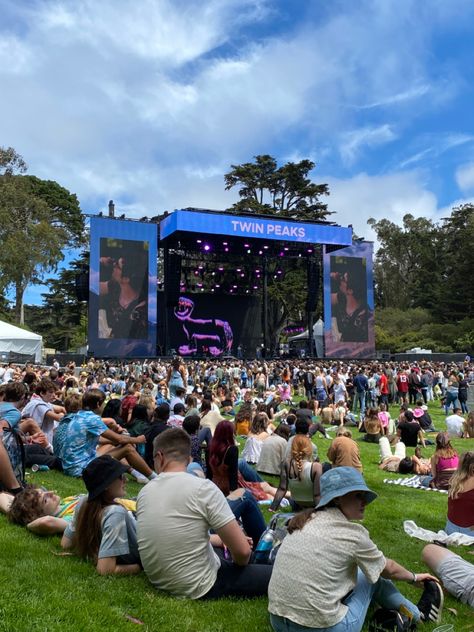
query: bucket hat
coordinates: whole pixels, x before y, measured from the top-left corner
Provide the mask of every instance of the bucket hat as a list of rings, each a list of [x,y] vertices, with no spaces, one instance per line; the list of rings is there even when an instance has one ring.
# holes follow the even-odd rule
[[[89,493],[88,498],[89,501],[93,500],[99,496],[110,485],[124,473],[129,472],[130,468],[124,465],[119,461],[108,455],[103,455],[92,460],[83,471],[82,476],[86,487]]]
[[[358,491],[365,492],[367,504],[371,502],[377,498],[377,494],[368,488],[362,475],[359,471],[352,467],[343,466],[334,468],[326,472],[321,476],[320,485],[321,496],[317,508],[322,508],[336,498],[343,496],[351,492]]]
[[[425,411],[421,408],[416,408],[413,410],[413,414],[414,418],[419,418],[423,416]]]

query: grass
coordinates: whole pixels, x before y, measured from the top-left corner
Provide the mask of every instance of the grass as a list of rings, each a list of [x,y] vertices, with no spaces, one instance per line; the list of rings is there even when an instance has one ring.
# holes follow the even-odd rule
[[[0,631],[11,632],[130,631],[138,626],[126,617],[136,618],[144,624],[140,629],[152,632],[159,630],[163,632],[270,632],[266,598],[250,601],[232,600],[203,603],[177,600],[163,595],[153,589],[143,574],[132,577],[99,577],[91,565],[76,558],[60,556],[59,538],[41,538],[8,523],[4,516],[0,516]],[[385,485],[382,480],[391,475],[377,469],[378,449],[376,445],[360,442],[365,477],[370,487],[379,493],[379,497],[367,510],[364,523],[374,540],[387,557],[391,557],[415,572],[427,571],[419,559],[424,543],[409,537],[403,532],[403,520],[412,519],[420,526],[436,531],[444,527],[447,501],[446,495]],[[83,483],[54,472],[30,474],[29,481],[55,490],[63,496],[84,492]],[[447,595],[442,623],[452,623],[456,632],[472,632],[474,628],[473,611]],[[399,589],[416,603],[421,591],[402,582]],[[430,410],[437,428],[444,427],[442,411],[433,405]],[[319,436],[315,439],[322,461],[330,442]],[[474,440],[456,440],[455,444],[459,451],[473,448]],[[464,546],[455,551],[473,563],[474,558]],[[140,487],[130,482],[128,489],[129,496],[137,495]],[[433,630],[437,625],[423,625],[422,630]],[[427,448],[425,455],[432,454],[433,448]],[[456,609],[457,615],[450,612],[449,608]]]

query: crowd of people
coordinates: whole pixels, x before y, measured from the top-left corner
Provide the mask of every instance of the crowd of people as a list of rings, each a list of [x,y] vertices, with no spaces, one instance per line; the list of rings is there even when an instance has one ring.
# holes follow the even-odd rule
[[[61,545],[94,563],[99,574],[134,574],[144,571],[153,586],[174,596],[195,599],[268,596],[271,624],[274,630],[362,630],[370,604],[376,603],[378,621],[410,630],[420,621],[440,621],[444,597],[439,580],[452,595],[474,608],[474,566],[448,550],[432,544],[425,548],[422,558],[432,573],[415,574],[383,555],[361,523],[365,509],[377,496],[365,483],[357,435],[366,442],[378,444],[381,470],[419,475],[424,486],[448,491],[447,532],[474,536],[474,450],[457,451],[451,444],[452,438],[474,439],[474,413],[468,410],[469,388],[474,388],[474,364],[467,360],[461,365],[423,362],[410,365],[374,362],[200,360],[184,361],[177,357],[171,361],[158,360],[126,362],[90,360],[87,364],[45,367],[6,365],[0,369],[0,509],[13,521],[40,535],[61,534]],[[55,493],[25,484],[24,467],[49,467],[83,480],[87,494],[60,499]],[[265,504],[272,513],[289,506],[293,515],[273,564],[258,564],[256,555],[269,530],[261,510]],[[416,605],[401,595],[391,580],[412,582],[423,591]],[[446,428],[436,430],[429,413],[429,401],[445,411]],[[136,502],[126,499],[126,480],[129,475],[143,486]],[[327,452],[320,456],[314,435],[332,439]],[[421,451],[429,443],[436,444],[432,459],[423,458]],[[277,487],[264,480],[269,475],[279,477]]]

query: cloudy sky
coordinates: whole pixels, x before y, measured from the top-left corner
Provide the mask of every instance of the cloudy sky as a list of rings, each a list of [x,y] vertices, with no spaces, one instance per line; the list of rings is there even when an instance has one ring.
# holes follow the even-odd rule
[[[84,212],[93,213],[106,209],[107,201],[114,198],[118,211],[135,218],[187,206],[223,209],[236,200],[236,193],[224,191],[223,175],[231,164],[247,161],[257,154],[270,153],[281,162],[309,157],[317,163],[313,180],[330,184],[329,206],[339,224],[353,224],[357,234],[372,238],[365,221],[370,217],[400,219],[407,212],[439,219],[453,205],[474,199],[473,45],[474,3],[470,0],[280,0],[0,0],[0,145],[12,146],[25,157],[31,174],[55,180],[78,195]],[[28,292],[27,301],[37,302],[41,287]]]

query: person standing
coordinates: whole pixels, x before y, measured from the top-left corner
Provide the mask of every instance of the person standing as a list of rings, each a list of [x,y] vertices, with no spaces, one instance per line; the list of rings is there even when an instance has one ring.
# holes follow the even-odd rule
[[[369,387],[368,379],[364,372],[364,368],[362,366],[353,381],[355,389],[354,401],[353,406],[353,413],[356,414],[359,407],[360,411],[360,420],[364,419],[366,407],[366,400],[367,394]]]

